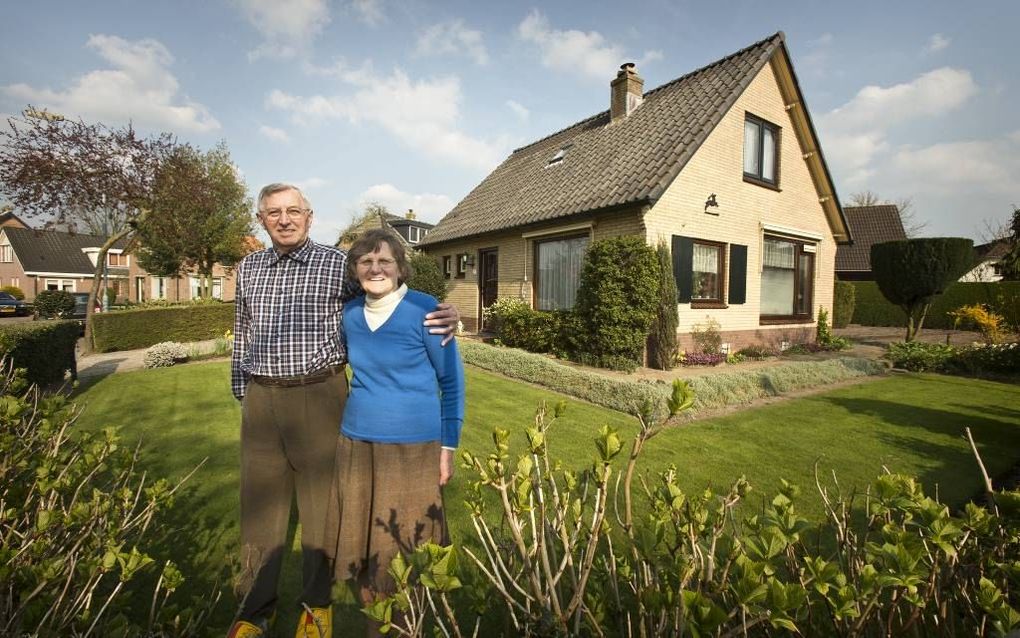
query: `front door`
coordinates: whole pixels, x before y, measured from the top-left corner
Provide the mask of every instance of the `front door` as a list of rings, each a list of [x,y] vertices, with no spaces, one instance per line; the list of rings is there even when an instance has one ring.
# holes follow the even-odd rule
[[[484,322],[484,310],[497,301],[498,287],[498,249],[492,248],[479,251],[480,266],[479,270],[480,308],[480,317],[482,317],[482,330],[486,329]]]

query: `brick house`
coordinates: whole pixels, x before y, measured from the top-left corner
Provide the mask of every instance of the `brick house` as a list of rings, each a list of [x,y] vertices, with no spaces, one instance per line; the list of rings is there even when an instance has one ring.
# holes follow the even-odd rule
[[[357,225],[344,231],[338,239],[336,245],[347,250],[359,235],[369,230],[379,228],[388,228],[398,235],[406,248],[416,247],[435,225],[418,220],[412,209],[403,217],[386,212],[378,212],[368,215]]]
[[[853,238],[853,244],[840,245],[837,247],[835,268],[837,278],[844,281],[873,281],[874,277],[871,271],[870,257],[871,245],[878,243],[907,239],[898,207],[892,204],[865,206],[844,206],[843,211]]]
[[[423,248],[440,262],[449,281],[448,300],[457,305],[468,329],[479,329],[481,311],[500,297],[520,297],[542,311],[573,307],[584,253],[591,241],[624,234],[642,236],[651,246],[664,241],[671,249],[678,286],[681,342],[688,348],[691,328],[714,317],[732,348],[755,342],[811,338],[819,306],[831,310],[836,244],[850,241],[850,234],[786,48],[782,32],[646,93],[634,65],[623,65],[610,87],[610,109],[515,151],[442,219],[423,241]]]
[[[0,285],[15,285],[24,291],[26,300],[31,301],[41,291],[49,289],[73,292],[90,292],[98,253],[106,237],[52,230],[38,230],[29,228],[23,224],[0,226]],[[198,296],[199,279],[194,276],[172,277],[153,276],[138,265],[136,257],[126,250],[126,244],[122,242],[109,249],[107,256],[107,284],[115,291],[118,300],[135,302],[154,299],[167,299],[173,301],[189,300]],[[217,264],[213,272],[213,296],[226,300],[233,300],[235,283],[232,271]]]

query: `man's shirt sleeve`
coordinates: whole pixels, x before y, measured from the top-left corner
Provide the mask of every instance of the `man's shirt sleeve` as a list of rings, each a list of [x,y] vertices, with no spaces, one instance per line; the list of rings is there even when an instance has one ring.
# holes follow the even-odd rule
[[[233,348],[231,362],[231,379],[232,393],[239,401],[243,399],[246,385],[248,381],[248,376],[242,369],[242,364],[248,345],[248,338],[250,325],[244,288],[244,261],[237,266],[236,275],[235,312],[233,335]]]

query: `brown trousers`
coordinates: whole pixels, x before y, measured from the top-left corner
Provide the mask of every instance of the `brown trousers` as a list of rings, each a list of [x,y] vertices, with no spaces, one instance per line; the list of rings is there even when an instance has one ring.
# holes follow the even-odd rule
[[[320,383],[294,387],[275,387],[249,383],[242,404],[240,499],[241,521],[241,573],[237,594],[243,598],[238,618],[251,621],[269,618],[276,609],[277,587],[284,554],[293,494],[297,495],[300,522],[303,569],[303,591],[301,601],[312,607],[327,607],[330,603],[331,577],[331,554],[336,542],[335,531],[326,529],[326,518],[334,469],[336,443],[347,394],[347,376],[342,371]]]

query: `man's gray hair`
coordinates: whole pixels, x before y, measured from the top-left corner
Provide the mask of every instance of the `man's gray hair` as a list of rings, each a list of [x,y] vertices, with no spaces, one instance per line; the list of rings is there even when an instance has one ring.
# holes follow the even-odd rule
[[[257,210],[261,212],[263,203],[266,198],[276,193],[291,190],[297,192],[303,203],[304,208],[311,209],[310,203],[303,193],[300,188],[294,185],[286,183],[272,183],[265,186],[260,190],[257,202]]]

